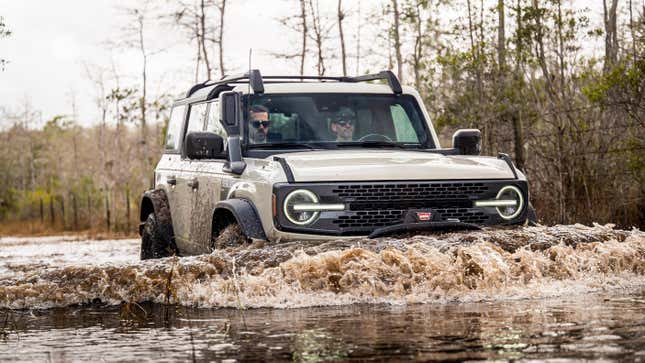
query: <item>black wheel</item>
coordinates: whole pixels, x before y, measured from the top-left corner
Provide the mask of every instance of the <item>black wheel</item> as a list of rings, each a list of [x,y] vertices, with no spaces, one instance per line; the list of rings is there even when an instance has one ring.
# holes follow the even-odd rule
[[[251,239],[246,236],[237,222],[232,222],[227,225],[218,233],[213,233],[211,240],[211,250],[219,249],[223,249],[229,247],[237,247],[251,242]]]
[[[527,215],[526,224],[530,226],[534,226],[538,225],[538,221],[536,211],[530,202],[527,208]]]
[[[170,238],[170,236],[166,236],[160,229],[155,216],[154,213],[150,213],[145,222],[142,229],[141,248],[141,252],[140,256],[141,260],[161,258],[177,255],[177,248],[174,242]]]

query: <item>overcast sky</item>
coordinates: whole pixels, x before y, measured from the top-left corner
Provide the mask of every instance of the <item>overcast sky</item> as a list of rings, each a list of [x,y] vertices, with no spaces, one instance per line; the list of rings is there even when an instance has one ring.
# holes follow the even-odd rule
[[[46,120],[56,115],[72,114],[72,104],[76,105],[78,119],[85,125],[96,122],[97,114],[93,99],[97,91],[85,73],[86,65],[109,69],[113,63],[122,78],[122,85],[137,85],[141,58],[136,51],[122,46],[123,30],[128,21],[121,7],[138,3],[134,1],[80,0],[50,1],[19,0],[0,0],[0,15],[13,33],[11,37],[0,40],[0,57],[9,60],[4,72],[0,71],[0,108],[17,113],[28,99],[34,109],[42,111],[42,119]],[[276,60],[272,53],[292,52],[300,47],[300,41],[294,33],[288,31],[277,22],[278,17],[299,12],[297,0],[229,0],[227,4],[225,35],[225,61],[228,73],[238,73],[247,70],[249,48],[253,49],[253,68],[259,68],[265,74],[298,74],[298,61]],[[194,51],[187,40],[169,27],[149,29],[149,48],[172,47],[150,58],[151,91],[170,90],[178,95],[192,85],[194,78]],[[345,23],[349,53],[355,54],[358,0],[344,2],[350,15]],[[369,24],[363,24],[363,46],[361,52],[374,51],[374,28],[371,39],[365,39],[371,28],[379,25],[379,19],[377,15]],[[338,0],[321,0],[321,10],[333,17]],[[364,17],[369,10],[377,7],[383,0],[362,0],[360,4]],[[598,14],[601,0],[594,0],[591,4],[587,1],[573,1],[576,6],[591,5]],[[340,74],[339,60],[328,63],[329,74]],[[315,74],[313,60],[309,60],[309,74]],[[356,73],[355,63],[350,59],[350,73]],[[385,66],[372,64],[372,68]],[[160,0],[157,4],[167,4]]]
[[[95,121],[97,115],[93,101],[96,91],[86,75],[85,64],[109,68],[113,61],[124,78],[121,82],[134,84],[140,65],[140,56],[135,50],[119,47],[122,30],[128,23],[120,7],[134,3],[127,1],[88,0],[58,1],[0,0],[0,13],[13,35],[0,41],[0,56],[9,61],[4,72],[0,72],[0,107],[10,111],[19,111],[27,98],[34,109],[42,111],[44,121],[58,114],[72,114],[72,104],[75,99],[78,117],[84,125]],[[298,49],[300,41],[277,22],[277,18],[283,15],[297,13],[297,1],[275,0],[229,0],[227,6],[225,36],[225,60],[228,74],[243,72],[248,66],[248,49],[253,48],[253,68],[260,68],[264,74],[298,74],[297,61],[277,61],[270,53]],[[174,46],[150,59],[152,91],[162,89],[183,93],[193,83],[194,53],[187,40],[167,27],[150,31],[151,44],[151,48]],[[323,10],[335,11],[336,0],[322,0]],[[348,2],[348,7],[357,7],[358,1]],[[108,45],[109,41],[116,41],[118,46]],[[351,18],[346,27],[351,28]],[[315,72],[310,61],[311,72]],[[332,66],[332,72],[339,72]]]

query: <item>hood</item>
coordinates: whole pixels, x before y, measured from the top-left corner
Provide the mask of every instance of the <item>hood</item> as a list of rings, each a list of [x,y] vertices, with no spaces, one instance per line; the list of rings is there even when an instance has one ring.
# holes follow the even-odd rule
[[[292,170],[296,182],[360,181],[375,180],[383,181],[388,180],[452,180],[475,179],[514,179],[513,173],[505,161],[493,157],[459,156],[447,156],[435,153],[399,150],[326,150],[281,154],[276,156],[283,157]]]

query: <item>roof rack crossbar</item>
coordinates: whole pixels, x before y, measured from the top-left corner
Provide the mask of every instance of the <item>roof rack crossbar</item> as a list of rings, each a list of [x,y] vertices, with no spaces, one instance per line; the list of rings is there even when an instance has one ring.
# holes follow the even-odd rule
[[[400,83],[398,79],[394,73],[388,70],[382,71],[376,74],[370,74],[361,76],[351,77],[347,77],[347,82],[362,82],[376,80],[386,80],[392,90],[396,94],[402,94],[402,88]]]
[[[186,98],[190,96],[200,89],[210,86],[223,84],[241,81],[246,81],[250,83],[251,87],[255,93],[264,93],[264,88],[261,75],[259,70],[255,69],[247,73],[229,76],[226,76],[219,80],[208,80],[202,83],[199,83],[190,88],[186,96]]]
[[[274,80],[278,79],[297,80],[328,80],[343,81],[346,77],[321,76],[299,76],[295,75],[297,76],[265,76],[262,78],[266,79],[270,79]]]

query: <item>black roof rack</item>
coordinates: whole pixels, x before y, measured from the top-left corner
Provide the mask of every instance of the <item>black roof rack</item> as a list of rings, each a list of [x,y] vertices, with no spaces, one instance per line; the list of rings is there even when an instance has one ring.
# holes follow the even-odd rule
[[[297,80],[301,81],[308,80],[331,81],[354,83],[359,82],[364,82],[376,80],[386,80],[393,92],[398,95],[402,93],[402,88],[398,79],[394,73],[388,70],[379,72],[379,73],[353,77],[343,76],[338,77],[328,76],[262,76],[259,70],[256,69],[240,75],[230,76],[226,76],[219,80],[215,81],[206,81],[192,86],[185,96],[189,97],[200,89],[214,85],[219,85],[231,83],[248,83],[255,93],[264,93],[264,80],[267,80],[267,83],[278,83],[285,80]]]

